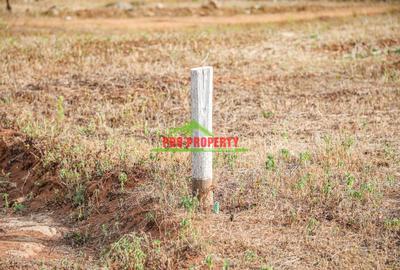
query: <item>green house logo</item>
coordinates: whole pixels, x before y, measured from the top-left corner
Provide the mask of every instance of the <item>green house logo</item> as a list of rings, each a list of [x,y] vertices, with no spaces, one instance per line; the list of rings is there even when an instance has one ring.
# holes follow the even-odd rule
[[[179,134],[187,136],[192,136],[193,133],[198,130],[199,131],[205,136],[211,137],[215,136],[211,132],[196,121],[194,120],[192,120],[192,121],[180,127],[173,128],[169,130],[168,134],[173,135],[177,135]]]

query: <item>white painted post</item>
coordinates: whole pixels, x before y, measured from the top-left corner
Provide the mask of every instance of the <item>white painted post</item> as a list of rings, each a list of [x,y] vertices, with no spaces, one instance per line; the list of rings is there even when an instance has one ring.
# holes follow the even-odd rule
[[[197,122],[209,131],[212,132],[212,104],[213,82],[213,67],[200,67],[198,68],[191,69],[191,90],[192,112],[192,119]],[[212,176],[212,159],[213,157],[212,152],[192,152],[192,187],[193,195],[197,196],[202,206],[207,208],[213,205]],[[205,137],[207,136],[200,131],[196,129],[193,133],[193,137]]]

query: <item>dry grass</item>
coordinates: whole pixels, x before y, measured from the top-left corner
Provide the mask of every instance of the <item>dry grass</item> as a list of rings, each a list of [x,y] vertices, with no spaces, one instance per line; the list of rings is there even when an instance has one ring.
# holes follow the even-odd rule
[[[9,190],[11,202],[22,193],[28,198],[25,203],[33,211],[52,208],[75,231],[66,238],[73,246],[81,246],[97,260],[92,265],[107,265],[116,269],[124,264],[137,269],[142,267],[179,269],[192,267],[221,269],[224,265],[236,269],[395,269],[400,267],[399,238],[400,119],[400,16],[397,12],[371,17],[366,16],[275,25],[215,27],[165,32],[145,32],[121,35],[105,32],[100,34],[72,33],[64,34],[61,30],[28,32],[8,28],[4,21],[0,27],[0,128],[19,131],[24,145],[19,147],[35,155],[33,165],[26,170],[32,177],[32,187],[44,184],[45,188]],[[239,135],[242,146],[252,149],[247,154],[215,154],[216,199],[221,205],[221,214],[206,215],[197,212],[190,197],[190,160],[187,154],[152,154],[149,150],[159,144],[159,134],[190,119],[189,69],[204,64],[215,67],[214,132],[220,135]]]

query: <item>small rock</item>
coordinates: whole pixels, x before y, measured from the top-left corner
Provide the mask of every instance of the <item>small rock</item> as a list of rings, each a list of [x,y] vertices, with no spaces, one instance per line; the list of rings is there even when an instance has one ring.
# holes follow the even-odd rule
[[[32,226],[22,227],[18,230],[33,234],[35,232],[36,232],[41,236],[52,238],[60,235],[60,232],[54,227],[49,226],[45,225],[34,225]]]
[[[215,9],[219,9],[220,7],[220,3],[218,1],[214,0],[210,0],[208,3],[209,6]]]
[[[15,200],[17,203],[21,203],[25,202],[26,198],[24,197],[20,197]]]
[[[165,7],[163,3],[158,3],[154,6],[158,9],[163,9]]]
[[[212,9],[219,9],[221,6],[219,2],[215,0],[211,0],[207,2],[208,3],[202,6],[203,8]]]
[[[118,9],[128,11],[132,11],[134,9],[133,5],[127,2],[117,2],[117,3],[109,5],[108,6],[108,7],[112,7]]]
[[[47,10],[43,13],[46,15],[57,16],[61,13],[60,12],[56,5],[51,6],[48,10]]]
[[[293,32],[283,32],[280,34],[284,37],[291,38],[296,36],[297,35]]]
[[[148,17],[152,17],[155,16],[155,13],[151,11],[146,11],[148,12],[144,12],[143,15]]]

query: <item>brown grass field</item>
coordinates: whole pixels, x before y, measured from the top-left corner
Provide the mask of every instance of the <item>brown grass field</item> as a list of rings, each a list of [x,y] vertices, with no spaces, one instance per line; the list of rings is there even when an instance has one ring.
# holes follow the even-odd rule
[[[13,11],[9,13],[1,6],[0,25],[0,269],[345,269],[400,269],[400,3],[369,1],[223,1],[218,7],[199,1],[134,1],[129,11],[112,6],[110,1],[45,0],[33,1],[11,0]],[[220,214],[199,211],[196,199],[191,196],[191,159],[189,153],[155,153],[150,150],[160,145],[160,137],[170,128],[178,126],[190,120],[190,69],[204,65],[214,66],[213,132],[221,136],[239,136],[241,146],[251,149],[244,153],[214,153],[214,199],[220,203]]]

